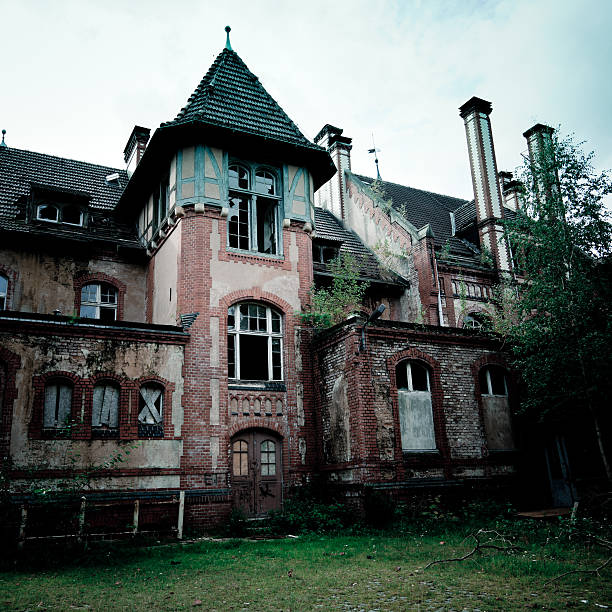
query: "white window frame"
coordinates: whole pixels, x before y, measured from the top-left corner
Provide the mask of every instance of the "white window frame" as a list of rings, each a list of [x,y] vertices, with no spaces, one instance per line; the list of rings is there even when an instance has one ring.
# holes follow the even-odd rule
[[[281,207],[282,199],[282,193],[278,170],[266,166],[254,166],[243,162],[233,161],[228,165],[229,211],[227,222],[227,247],[231,250],[255,253],[259,255],[277,257],[282,255]],[[274,238],[275,248],[273,252],[266,253],[258,243],[258,201],[259,199],[272,200],[276,202],[273,213],[274,219]],[[237,244],[231,244],[235,235],[240,242],[240,235],[232,231],[234,227],[238,232],[237,219],[239,212],[239,203],[232,200],[240,198],[247,201],[247,236],[248,244],[247,248],[242,248]],[[229,174],[234,169],[242,170],[247,173],[248,181],[247,188],[231,185]],[[257,190],[257,175],[263,173],[268,174],[273,180],[272,184],[274,193],[267,193]]]
[[[78,209],[79,209],[79,222],[77,223],[68,222],[63,220],[63,209],[66,207],[51,203],[47,203],[43,202],[37,206],[37,220],[50,223],[64,224],[82,227],[83,225],[84,215],[82,210],[76,204],[68,205]],[[41,217],[41,208],[53,208],[56,212],[56,219],[49,219]]]
[[[111,283],[94,281],[81,286],[81,299],[79,312],[79,316],[87,318],[91,318],[101,320],[100,311],[101,308],[114,311],[114,321],[118,320],[118,302],[119,292],[117,288],[113,285]],[[114,291],[115,297],[115,302],[102,302],[102,287],[110,288]],[[83,292],[86,288],[96,286],[96,300],[83,300]],[[95,317],[88,317],[82,313],[84,308],[95,308]]]
[[[228,357],[228,377],[231,380],[241,380],[240,351],[240,340],[241,336],[257,336],[267,338],[267,363],[268,377],[260,382],[278,382],[283,381],[284,364],[283,345],[283,317],[281,312],[261,302],[240,302],[231,306],[228,310],[228,318],[232,313],[234,318],[234,324],[231,328],[228,322],[228,351],[231,343],[233,342],[234,350],[234,377],[229,371],[230,365]],[[266,331],[244,330],[240,330],[240,317],[241,307],[247,307],[256,306],[259,308],[264,308],[266,312]],[[275,364],[273,358],[273,339],[279,339],[279,344],[280,364]],[[273,331],[272,320],[272,313],[278,316],[279,324],[279,332]],[[280,367],[280,377],[274,379],[274,364]]]

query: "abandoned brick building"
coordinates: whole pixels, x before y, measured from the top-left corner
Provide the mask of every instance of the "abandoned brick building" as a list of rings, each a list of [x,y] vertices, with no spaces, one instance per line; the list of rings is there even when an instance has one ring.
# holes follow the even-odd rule
[[[497,171],[487,102],[474,97],[459,109],[465,125],[474,190],[472,202],[352,174],[350,161],[351,141],[340,129],[327,124],[312,142],[306,139],[228,43],[175,119],[162,124],[149,139],[149,129],[135,127],[124,150],[126,169],[116,169],[3,146],[0,150],[0,353],[1,448],[16,499],[25,505],[34,482],[51,490],[76,473],[88,474],[87,522],[100,530],[110,515],[126,524],[154,525],[164,502],[176,512],[179,530],[223,522],[235,505],[253,516],[279,507],[292,488],[318,476],[352,496],[368,485],[401,495],[417,486],[502,482],[514,476],[515,445],[510,417],[514,381],[496,342],[476,332],[500,274],[513,272],[500,220],[517,208],[516,184]],[[369,287],[363,312],[385,305],[383,316],[366,324],[360,314],[320,334],[303,325],[299,315],[308,303],[311,285],[329,280],[329,262],[340,253],[352,252]]]

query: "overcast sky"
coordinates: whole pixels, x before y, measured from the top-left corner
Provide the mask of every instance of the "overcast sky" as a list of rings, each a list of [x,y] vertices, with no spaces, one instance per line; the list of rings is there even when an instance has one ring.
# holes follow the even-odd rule
[[[612,0],[439,0],[266,1],[152,0],[140,1],[0,0],[1,45],[0,60],[0,128],[6,129],[8,145],[122,168],[124,147],[134,124],[155,128],[176,115],[225,44],[224,25],[232,26],[231,45],[310,140],[326,122],[342,128],[353,141],[352,171],[372,175],[376,170],[368,153],[374,132],[383,179],[460,197],[473,198],[463,123],[456,109],[475,94],[493,103],[492,126],[499,170],[514,170],[527,146],[521,134],[536,122],[547,123],[588,142],[584,148],[595,151],[597,169],[612,168],[610,113],[612,106]]]

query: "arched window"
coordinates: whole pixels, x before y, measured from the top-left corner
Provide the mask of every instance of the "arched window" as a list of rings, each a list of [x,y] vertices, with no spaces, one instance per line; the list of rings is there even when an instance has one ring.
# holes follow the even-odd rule
[[[49,431],[69,431],[72,409],[73,386],[70,381],[62,379],[57,379],[48,382],[45,386],[44,395],[43,424],[43,429]]]
[[[117,300],[118,292],[116,288],[108,283],[100,282],[85,284],[81,290],[80,317],[99,319],[105,321],[113,321],[117,319]]]
[[[480,329],[486,326],[487,321],[487,317],[485,314],[478,312],[471,312],[464,317],[463,324],[463,328],[476,329]]]
[[[231,164],[228,171],[229,188],[228,245],[231,248],[274,255],[279,253],[279,210],[280,198],[278,194],[277,179],[272,171],[265,169],[257,169],[253,172],[251,168],[237,164]]]
[[[482,404],[483,416],[487,445],[490,450],[509,450],[515,448],[513,437],[511,415],[508,393],[507,375],[505,369],[497,365],[488,365],[479,370],[479,381]]]
[[[159,383],[146,383],[141,386],[139,396],[139,411],[138,418],[139,436],[148,437],[163,437],[163,403],[164,389]]]
[[[433,451],[437,449],[435,435],[432,404],[430,372],[429,368],[421,362],[412,360],[399,362],[396,368],[396,377],[398,392],[399,416],[402,450],[407,451]]]
[[[7,308],[8,282],[8,278],[2,274],[0,274],[0,310],[3,310]]]
[[[98,383],[94,388],[93,394],[92,417],[92,434],[96,437],[117,437],[119,432],[119,407],[120,389],[117,383],[105,382]]]
[[[64,206],[61,212],[61,219],[63,223],[80,226],[83,225],[83,214],[79,206],[73,205]]]
[[[263,304],[246,302],[231,306],[228,310],[228,378],[248,381],[282,381],[282,317],[277,311]]]

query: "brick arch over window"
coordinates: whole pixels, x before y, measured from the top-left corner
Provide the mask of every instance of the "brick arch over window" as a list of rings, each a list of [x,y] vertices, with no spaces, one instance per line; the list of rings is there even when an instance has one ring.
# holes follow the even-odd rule
[[[48,383],[64,380],[70,382],[72,386],[71,417],[74,421],[74,425],[70,429],[69,437],[73,439],[80,439],[84,437],[83,428],[84,424],[77,417],[82,401],[83,389],[84,381],[77,375],[71,372],[63,371],[52,371],[32,378],[32,385],[34,392],[34,400],[33,404],[32,417],[30,422],[29,433],[29,438],[41,438],[43,435],[43,419],[45,395],[45,388]]]
[[[21,366],[21,359],[18,355],[0,346],[0,449],[1,457],[8,456],[10,445],[10,440],[15,399],[18,397],[18,390],[16,386],[16,375]]]
[[[286,427],[283,423],[278,423],[268,418],[252,418],[242,419],[232,424],[232,425],[228,430],[228,438],[230,439],[242,432],[256,429],[269,432],[281,438],[283,442],[286,440],[288,432]]]
[[[140,390],[144,385],[151,384],[159,386],[163,388],[162,420],[163,430],[163,439],[174,439],[174,429],[172,421],[172,398],[175,388],[175,383],[169,381],[161,377],[152,375],[142,377],[131,382],[136,392],[132,394],[132,404],[131,408],[132,420],[130,424],[135,438],[138,437],[138,420],[140,401]]]
[[[292,318],[294,309],[288,302],[274,294],[262,290],[258,288],[253,288],[249,289],[235,291],[224,296],[218,301],[221,309],[226,312],[229,307],[237,303],[247,301],[256,301],[261,302],[280,310],[286,319]]]
[[[123,320],[124,316],[124,304],[127,285],[116,278],[103,273],[98,272],[96,273],[84,273],[76,275],[73,282],[75,294],[74,298],[75,302],[75,312],[79,314],[81,306],[81,291],[84,285],[94,283],[106,283],[114,287],[117,291],[117,320]]]
[[[396,448],[402,449],[399,413],[399,400],[396,376],[396,368],[402,361],[410,361],[419,362],[428,368],[430,375],[430,381],[432,408],[436,444],[440,454],[439,462],[431,459],[433,457],[414,457],[409,459],[409,464],[420,465],[424,459],[428,466],[443,465],[448,472],[448,463],[450,459],[450,451],[446,433],[444,409],[444,396],[441,384],[441,371],[440,364],[431,356],[418,349],[410,348],[399,352],[387,359],[387,366],[390,378],[391,390],[391,396],[393,407],[393,414],[395,429],[395,440]]]
[[[518,407],[518,373],[510,368],[508,361],[504,355],[495,353],[491,353],[482,356],[473,362],[471,367],[474,386],[474,393],[478,405],[479,417],[483,439],[483,455],[487,455],[489,451],[489,447],[487,443],[487,436],[485,423],[486,421],[484,409],[484,403],[480,387],[480,373],[483,368],[493,365],[503,368],[506,373],[506,380],[508,395],[508,402],[511,413],[515,413]]]

